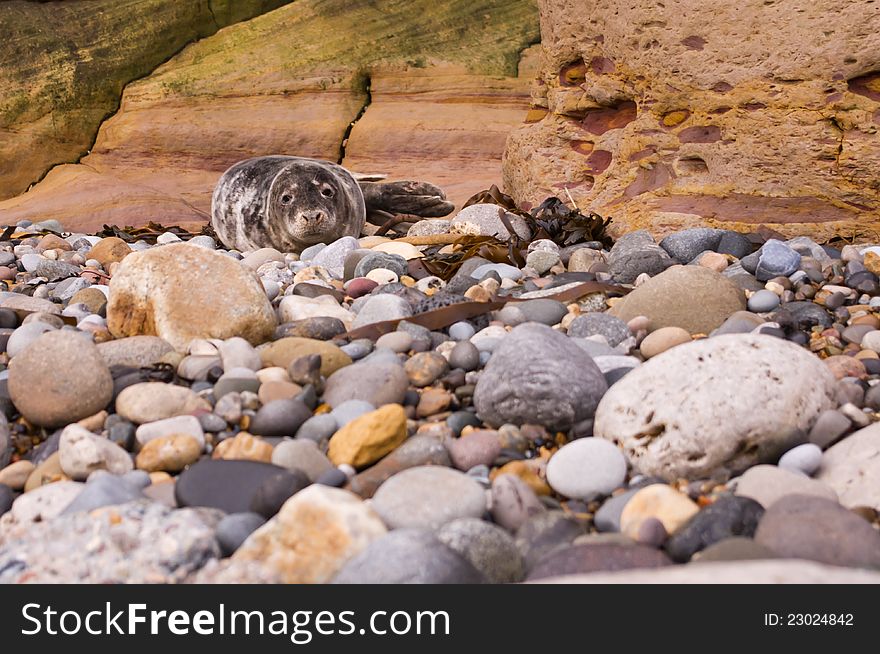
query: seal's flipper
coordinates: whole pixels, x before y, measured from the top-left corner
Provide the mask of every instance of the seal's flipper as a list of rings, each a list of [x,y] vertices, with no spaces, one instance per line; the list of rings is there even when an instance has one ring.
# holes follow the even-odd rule
[[[360,183],[368,213],[372,212],[381,211],[393,214],[405,214],[424,218],[445,216],[453,211],[454,205],[446,200],[445,192],[431,183],[411,181],[398,181],[387,183]]]

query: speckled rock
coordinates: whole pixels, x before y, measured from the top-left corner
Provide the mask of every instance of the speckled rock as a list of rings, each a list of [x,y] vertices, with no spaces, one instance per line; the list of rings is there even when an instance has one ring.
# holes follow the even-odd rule
[[[321,485],[312,485],[287,500],[277,515],[249,536],[233,555],[235,560],[258,561],[277,574],[286,583],[323,583],[331,580],[347,561],[365,549],[370,543],[386,534],[386,528],[374,511],[354,494],[344,490]]]
[[[514,328],[494,353],[477,382],[474,394],[474,404],[480,417],[491,425],[499,426],[506,423],[521,424],[541,424],[551,429],[569,429],[572,425],[592,416],[599,400],[608,388],[604,377],[590,356],[565,336],[549,327],[535,323],[527,323]]]
[[[681,477],[699,480],[721,470],[733,475],[761,461],[775,460],[809,429],[820,413],[836,403],[836,382],[820,359],[794,344],[770,336],[733,334],[680,345],[646,362],[613,385],[597,407],[593,434],[620,444],[635,471],[671,480]]]
[[[847,507],[865,506],[880,512],[880,424],[875,423],[850,435],[824,452],[816,478],[837,492],[840,502]]]

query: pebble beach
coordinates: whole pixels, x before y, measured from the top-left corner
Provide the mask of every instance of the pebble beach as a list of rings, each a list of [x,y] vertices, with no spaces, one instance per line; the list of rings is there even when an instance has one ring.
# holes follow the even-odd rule
[[[169,230],[148,238],[70,234],[56,221],[12,226],[0,242],[0,407],[0,583],[505,583],[572,579],[709,581],[879,581],[880,571],[880,244],[835,244],[706,228],[678,230],[658,242],[646,231],[630,232],[614,242],[531,240],[522,266],[469,255],[447,279],[431,274],[422,261],[454,246],[413,244],[458,235],[513,239],[497,205],[468,206],[450,218],[417,222],[403,238],[347,237],[294,254],[267,248],[248,253],[225,250],[211,235]],[[522,239],[530,239],[527,221],[510,212],[505,220]]]

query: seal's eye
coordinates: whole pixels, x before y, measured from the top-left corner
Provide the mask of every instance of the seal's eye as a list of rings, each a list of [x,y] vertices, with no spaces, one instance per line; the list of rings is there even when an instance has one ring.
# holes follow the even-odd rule
[[[281,203],[285,205],[289,204],[293,200],[292,196],[288,194],[284,194],[281,198]]]
[[[326,186],[322,188],[320,192],[322,196],[326,198],[330,198],[334,196],[334,192],[333,188],[329,186]]]

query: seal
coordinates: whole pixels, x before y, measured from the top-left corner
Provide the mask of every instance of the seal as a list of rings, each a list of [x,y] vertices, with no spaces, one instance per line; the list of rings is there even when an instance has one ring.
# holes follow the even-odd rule
[[[222,242],[229,248],[245,251],[271,246],[282,252],[299,252],[313,244],[333,241],[345,236],[359,237],[366,220],[366,209],[363,192],[352,174],[339,165],[307,158],[288,156],[263,156],[236,163],[222,175],[212,195],[212,227]]]
[[[219,239],[229,248],[245,252],[269,246],[283,252],[299,252],[316,243],[329,243],[345,236],[359,237],[368,219],[390,226],[425,217],[445,216],[454,208],[440,189],[428,183],[407,181],[375,184],[376,176],[353,174],[338,164],[302,157],[273,155],[248,159],[235,164],[223,173],[213,193],[211,224]],[[395,219],[393,214],[406,214]]]

